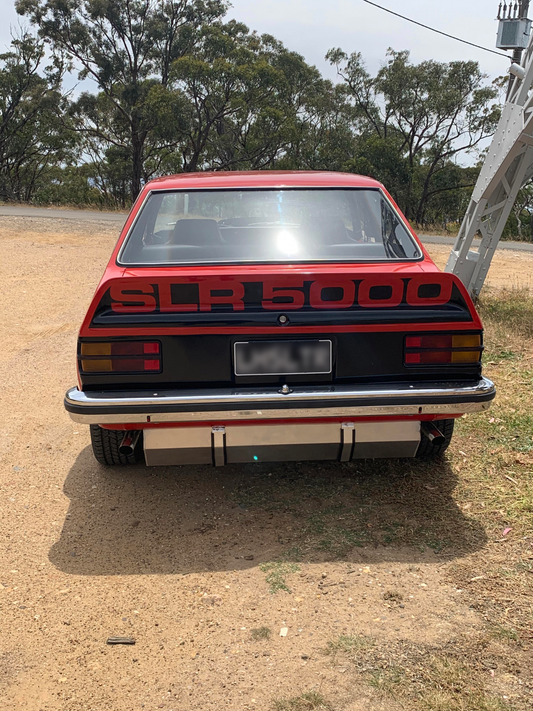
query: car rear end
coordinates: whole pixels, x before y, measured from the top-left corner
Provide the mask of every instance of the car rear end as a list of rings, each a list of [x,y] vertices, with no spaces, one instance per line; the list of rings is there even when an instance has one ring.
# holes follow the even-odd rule
[[[147,465],[205,464],[328,459],[343,461],[371,457],[408,457],[437,454],[448,444],[455,417],[488,408],[495,387],[481,375],[482,327],[468,294],[455,276],[438,272],[379,183],[351,176],[297,174],[278,176],[263,173],[250,180],[237,175],[188,178],[148,186],[133,212],[80,331],[78,350],[79,387],[68,391],[65,404],[73,419],[91,425],[97,458],[105,463],[131,462],[142,448]]]

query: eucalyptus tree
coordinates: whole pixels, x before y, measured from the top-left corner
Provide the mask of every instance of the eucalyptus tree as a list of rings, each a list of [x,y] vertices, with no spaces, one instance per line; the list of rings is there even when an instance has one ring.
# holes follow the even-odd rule
[[[189,106],[189,123],[182,151],[184,169],[190,171],[208,168],[215,169],[252,169],[271,168],[280,160],[296,138],[299,122],[305,113],[310,94],[321,77],[315,67],[310,67],[300,55],[290,51],[270,35],[259,35],[251,31],[243,24],[232,21],[225,24],[214,24],[204,28],[201,39],[193,53],[174,62],[170,76],[176,92],[187,99]]]
[[[129,156],[131,198],[135,199],[146,177],[145,162],[149,163],[156,153],[174,149],[178,141],[174,124],[182,107],[169,88],[169,75],[174,62],[192,51],[199,39],[203,27],[223,16],[227,6],[220,0],[17,0],[16,7],[19,14],[26,16],[37,26],[40,35],[53,49],[66,55],[78,71],[80,79],[91,79],[97,84],[98,94],[92,97],[86,94],[80,98],[73,112],[81,132],[98,143],[105,149],[118,148]]]
[[[464,153],[474,153],[493,132],[499,117],[496,88],[485,84],[486,78],[475,61],[458,61],[444,63],[428,60],[415,65],[409,61],[409,52],[389,49],[387,62],[373,77],[367,70],[360,53],[347,54],[338,48],[327,53],[327,58],[336,67],[353,110],[353,123],[364,137],[374,137],[384,142],[392,141],[398,156],[406,161],[409,174],[404,194],[400,196],[401,206],[410,218],[422,223],[432,190],[431,185],[437,174]]]
[[[50,166],[66,160],[73,141],[73,136],[65,126],[61,118],[67,107],[67,100],[61,91],[63,68],[58,57],[48,66],[42,67],[45,56],[43,43],[26,30],[13,39],[8,51],[0,55],[0,199],[31,202],[40,181]]]

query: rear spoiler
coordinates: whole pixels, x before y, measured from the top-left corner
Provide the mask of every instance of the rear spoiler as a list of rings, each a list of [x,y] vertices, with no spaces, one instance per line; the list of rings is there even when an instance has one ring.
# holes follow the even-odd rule
[[[280,328],[295,333],[390,330],[481,329],[481,322],[470,297],[461,281],[455,275],[438,272],[407,272],[401,269],[377,273],[357,266],[351,273],[307,273],[286,271],[278,274],[262,274],[186,276],[176,275],[153,276],[136,273],[104,278],[96,292],[80,332],[81,337],[117,336],[161,334],[226,333],[280,333]]]

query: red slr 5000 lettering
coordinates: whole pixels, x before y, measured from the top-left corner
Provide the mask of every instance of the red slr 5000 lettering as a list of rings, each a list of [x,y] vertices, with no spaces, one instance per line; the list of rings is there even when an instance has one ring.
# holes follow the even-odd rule
[[[365,308],[394,308],[404,302],[411,306],[437,306],[447,304],[452,296],[453,281],[438,274],[430,274],[404,278],[394,275],[381,275],[355,280],[327,275],[309,283],[309,306],[314,309],[347,309],[357,306]],[[232,279],[199,279],[195,280],[164,280],[153,283],[135,280],[116,282],[110,286],[111,305],[113,312],[121,314],[158,312],[165,313],[194,312],[210,312],[215,305],[225,305],[236,311],[245,311],[245,284],[251,282],[243,282]],[[298,278],[291,283],[268,280],[261,281],[262,291],[261,307],[266,310],[282,311],[303,309],[305,304],[304,278]],[[172,285],[198,284],[197,303],[175,303],[172,299]],[[334,298],[327,298],[326,291],[334,291]],[[429,288],[432,295],[426,295]]]

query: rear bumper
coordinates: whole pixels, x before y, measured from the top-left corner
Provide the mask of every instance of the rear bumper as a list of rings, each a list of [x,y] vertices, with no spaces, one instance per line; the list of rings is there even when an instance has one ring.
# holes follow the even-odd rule
[[[65,407],[73,420],[80,423],[105,425],[186,422],[226,422],[329,418],[406,417],[434,415],[443,417],[486,410],[496,393],[494,383],[482,377],[479,381],[464,383],[435,383],[344,386],[293,387],[286,394],[277,388],[250,389],[244,388],[209,390],[182,390],[121,392],[84,392],[72,387],[66,394]]]

